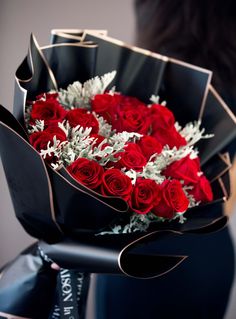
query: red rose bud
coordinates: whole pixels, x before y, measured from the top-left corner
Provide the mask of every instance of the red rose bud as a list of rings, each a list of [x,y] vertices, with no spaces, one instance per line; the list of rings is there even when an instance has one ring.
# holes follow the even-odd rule
[[[139,146],[144,156],[145,156],[147,160],[148,162],[150,158],[153,154],[157,153],[157,154],[161,153],[162,149],[162,146],[154,137],[146,135],[142,137],[137,143]]]
[[[132,169],[136,171],[141,171],[146,164],[148,162],[142,153],[140,148],[137,144],[133,143],[129,143],[125,148],[125,151],[117,154],[120,158],[116,165],[121,168],[124,167],[128,169]]]
[[[31,145],[39,152],[42,150],[46,150],[47,148],[48,142],[51,142],[51,146],[53,143],[53,139],[55,135],[57,137],[55,138],[61,142],[66,141],[67,139],[66,135],[63,130],[62,131],[59,127],[53,126],[54,127],[49,127],[43,131],[32,133],[29,138],[30,142]],[[47,161],[51,161],[53,160],[53,156],[47,156],[46,159]]]
[[[167,177],[175,178],[173,179],[183,180],[185,185],[192,184],[194,184],[198,182],[199,178],[198,174],[200,170],[200,165],[198,160],[196,159],[192,159],[191,160],[189,156],[187,156],[175,162],[174,162],[168,166],[165,170],[161,173]]]
[[[115,119],[116,115],[118,112],[122,98],[120,94],[98,94],[92,99],[91,103],[91,107],[92,111],[93,111],[104,118],[108,123],[112,124],[112,123]]]
[[[165,106],[158,104],[153,104],[150,109],[151,113],[152,125],[152,132],[154,132],[159,129],[169,129],[173,127],[175,123],[175,119],[173,113]]]
[[[68,172],[78,181],[82,184],[91,189],[96,190],[99,186],[101,183],[101,179],[104,171],[103,167],[96,162],[95,161],[84,158],[78,158],[77,160],[67,167]]]
[[[175,213],[179,212],[182,213],[186,211],[189,205],[189,201],[184,192],[181,183],[177,180],[167,180],[162,183],[161,188],[162,189],[161,196],[161,200],[159,204],[153,208],[152,212],[159,217],[162,217],[170,219],[174,217]]]
[[[33,103],[32,107],[31,116],[31,122],[35,123],[35,120],[44,120],[45,124],[45,126],[54,125],[58,123],[63,121],[67,113],[67,111],[61,106],[57,100],[52,97],[51,98],[44,100],[39,100],[34,103]]]
[[[133,189],[129,203],[131,209],[135,212],[141,214],[145,214],[151,211],[152,208],[159,203],[161,198],[160,195],[161,195],[160,186],[154,181],[150,179],[148,179],[138,178]]]
[[[71,127],[75,127],[79,125],[84,128],[92,128],[91,133],[97,134],[99,130],[99,124],[97,120],[94,116],[93,114],[87,112],[87,110],[78,108],[68,111],[68,112],[66,116],[66,121],[67,119]]]
[[[203,175],[201,175],[199,179],[197,184],[194,184],[194,188],[191,190],[189,190],[189,193],[193,195],[196,201],[201,201],[199,202],[204,203],[209,202],[213,200],[213,194],[211,186],[209,182],[205,176]]]
[[[123,173],[118,169],[114,168],[105,171],[102,177],[101,191],[102,195],[107,196],[115,196],[123,198],[125,200],[129,200],[132,190],[132,186],[131,179]]]
[[[175,147],[180,148],[181,146],[185,146],[187,143],[184,137],[181,136],[174,126],[172,126],[172,127],[164,129],[163,128],[159,128],[155,130],[156,131],[152,133],[152,136],[157,139],[157,140],[163,147],[166,145],[167,145],[171,148]]]

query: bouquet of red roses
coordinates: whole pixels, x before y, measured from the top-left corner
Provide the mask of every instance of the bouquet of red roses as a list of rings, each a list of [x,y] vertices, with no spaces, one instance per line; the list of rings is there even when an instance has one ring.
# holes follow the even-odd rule
[[[0,281],[0,312],[27,317],[42,318],[49,314],[55,291],[55,278],[49,270],[52,260],[62,267],[86,273],[119,273],[140,278],[150,278],[162,275],[173,269],[191,255],[191,244],[202,234],[218,230],[225,226],[226,218],[221,212],[221,204],[229,195],[229,174],[230,163],[228,155],[220,152],[236,136],[235,121],[228,108],[210,84],[211,72],[191,65],[125,44],[98,32],[64,31],[53,31],[52,42],[50,46],[40,48],[33,35],[30,41],[29,53],[17,70],[13,114],[0,106],[0,145],[1,157],[16,215],[25,230],[40,241],[6,267]],[[35,311],[41,292],[47,292],[48,307]],[[19,273],[20,283],[12,285],[12,272]],[[69,276],[61,271],[60,283]],[[19,296],[19,288],[26,293]],[[79,295],[75,288],[74,293]]]
[[[212,201],[213,196],[210,184],[201,170],[198,152],[192,147],[202,138],[209,138],[211,135],[204,135],[204,129],[200,129],[200,122],[188,123],[182,128],[175,120],[174,115],[164,104],[159,104],[159,98],[153,95],[148,106],[135,97],[125,96],[112,90],[106,92],[107,87],[114,78],[116,72],[112,72],[100,77],[96,77],[87,81],[83,85],[79,82],[75,82],[64,89],[54,92],[41,94],[36,100],[27,105],[25,120],[30,142],[45,160],[54,169],[66,168],[67,172],[79,183],[96,193],[106,196],[118,196],[127,202],[129,207],[130,222],[125,226],[113,225],[111,233],[142,231],[147,230],[151,221],[157,221],[172,220],[178,218],[183,222],[183,214],[189,208]]]

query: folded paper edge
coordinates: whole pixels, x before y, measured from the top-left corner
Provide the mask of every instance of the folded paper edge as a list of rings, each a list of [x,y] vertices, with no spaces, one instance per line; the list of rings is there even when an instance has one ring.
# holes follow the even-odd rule
[[[57,82],[53,73],[42,51],[38,43],[34,34],[31,34],[30,39],[30,43],[28,55],[30,60],[30,65],[32,72],[31,76],[27,79],[24,80],[19,77],[20,76],[15,75],[16,78],[19,83],[27,83],[31,81],[33,77],[34,73],[34,62],[32,58],[32,45],[33,43],[35,47],[42,60],[44,63],[47,70],[52,83],[53,84],[56,91],[58,90],[58,87]],[[17,73],[18,69],[16,72]]]
[[[215,233],[223,229],[227,226],[228,221],[228,217],[224,215],[225,216],[222,216],[213,220],[207,224],[197,228],[193,228],[188,230],[184,230],[183,233],[203,234],[214,233]],[[216,226],[217,226],[218,223],[218,227],[213,227]]]
[[[42,158],[29,142],[27,141],[20,135],[7,125],[4,122],[0,121],[0,125],[4,126],[5,128],[9,130],[19,138],[24,142],[22,143],[26,143],[27,147],[31,148],[32,151],[37,155],[41,162],[44,170],[47,181],[48,187],[48,191],[50,203],[50,207],[51,215],[52,220],[60,232],[63,233],[59,225],[56,220],[55,207],[54,209],[53,195],[52,188],[46,165],[43,159]]]
[[[77,35],[81,33],[81,35],[84,33],[85,29],[53,29],[52,28],[51,33],[52,35],[56,35],[67,38],[71,39],[80,40],[82,39],[82,36],[80,37]],[[90,32],[106,36],[108,33],[108,31],[104,29],[86,29],[89,33]]]
[[[170,230],[162,230],[158,231],[155,231],[144,235],[133,241],[125,246],[120,252],[118,256],[118,265],[122,273],[129,277],[141,279],[145,280],[146,279],[151,279],[160,277],[168,273],[174,269],[179,265],[186,259],[189,257],[185,255],[168,255],[170,254],[164,255],[158,255],[157,253],[156,257],[165,257],[170,258],[177,259],[173,266],[164,271],[159,274],[151,276],[141,277],[134,276],[126,271],[125,271],[123,266],[122,265],[122,259],[124,254],[133,246],[146,238],[150,237],[155,234],[162,233],[171,233],[180,235],[184,234],[181,232]]]
[[[129,208],[128,204],[122,198],[113,196],[104,196],[101,194],[97,193],[91,189],[90,189],[81,183],[77,180],[68,172],[64,166],[62,166],[58,172],[60,176],[60,171],[62,172],[62,178],[64,179],[72,186],[77,190],[87,194],[111,208],[117,211],[122,212],[127,212]],[[122,210],[120,210],[106,202],[106,199],[112,200],[113,199],[119,199],[123,202],[126,207],[126,209]],[[66,178],[63,174],[65,174],[69,176],[71,180],[71,181]],[[72,182],[73,180],[73,184]]]
[[[210,83],[209,88],[209,89],[211,92],[219,102],[224,109],[228,114],[232,120],[235,124],[236,125],[236,116],[233,112],[224,101],[222,98],[212,85]],[[235,127],[235,133],[236,131],[236,126]]]
[[[224,154],[219,153],[217,154],[220,159],[226,164],[226,166],[218,175],[213,177],[210,181],[210,183],[212,183],[217,180],[217,179],[221,177],[231,169],[232,165],[231,161],[230,160],[229,155],[228,153],[224,153]]]

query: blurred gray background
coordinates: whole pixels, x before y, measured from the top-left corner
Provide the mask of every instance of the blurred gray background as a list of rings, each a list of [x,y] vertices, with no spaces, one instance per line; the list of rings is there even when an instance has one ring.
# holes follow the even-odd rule
[[[59,0],[0,0],[0,103],[12,111],[14,80],[14,76],[16,69],[22,61],[27,52],[30,34],[34,33],[38,41],[41,46],[48,44],[50,37],[50,30],[57,28],[64,29],[68,28],[77,29],[104,29],[108,30],[109,35],[134,45],[134,35],[135,25],[134,21],[133,0],[69,0],[65,1]],[[11,259],[28,245],[35,240],[27,235],[18,222],[15,217],[1,163],[0,164],[0,267],[5,263]],[[233,289],[231,299],[225,319],[236,319],[236,290],[234,286]],[[235,212],[230,220],[230,225],[235,243],[236,241],[236,207]]]

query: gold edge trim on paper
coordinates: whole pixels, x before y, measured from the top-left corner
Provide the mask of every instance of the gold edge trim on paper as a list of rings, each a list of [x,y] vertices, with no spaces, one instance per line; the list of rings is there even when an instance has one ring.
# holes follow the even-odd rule
[[[228,165],[232,166],[233,164],[231,161],[229,153],[227,152],[228,153],[224,153],[223,155],[225,158],[226,163],[228,163]]]
[[[54,86],[55,90],[58,90],[58,86],[54,75],[45,57],[42,52],[40,47],[34,35],[32,33],[32,40],[34,43],[36,48],[44,63],[48,71],[48,73]],[[27,83],[31,81],[35,72],[34,69],[34,65],[32,57],[31,47],[29,47],[29,51],[28,55],[30,60],[30,66],[32,71],[32,75],[27,79],[24,80],[19,78],[16,75],[15,78],[17,79],[18,83]],[[25,90],[26,92],[28,91],[26,90]]]
[[[204,110],[205,110],[207,97],[209,93],[210,84],[211,82],[213,72],[212,74],[212,71],[209,75],[205,89],[205,90],[202,101],[199,113],[199,117],[198,115],[199,120],[201,120],[203,116]]]
[[[124,247],[120,252],[117,260],[119,269],[126,275],[129,277],[134,278],[138,278],[136,277],[138,276],[133,276],[127,273],[123,268],[121,264],[121,258],[124,252],[132,245],[140,241],[145,238],[157,233],[162,233],[163,231],[154,231],[139,238],[133,241]],[[165,255],[168,257],[173,257],[182,258],[176,265],[170,268],[166,271],[162,273],[161,274],[143,278],[142,277],[138,277],[140,279],[144,280],[148,278],[149,279],[160,277],[165,274],[169,272],[174,269],[185,260],[185,259],[189,257],[185,255]],[[177,234],[181,235],[184,233],[180,232],[171,230],[163,230],[165,231],[164,232],[168,232]],[[156,256],[164,257],[164,255],[158,255]]]
[[[19,89],[23,92],[23,104],[22,109],[23,107],[23,114],[22,112],[23,116],[24,124],[26,124],[25,121],[25,112],[26,102],[27,90],[23,88],[20,84],[20,80],[15,76],[15,80]],[[24,130],[24,131],[26,130],[22,127]]]
[[[0,311],[0,315],[3,316],[8,319],[32,319],[34,318],[24,317],[18,316],[3,312]]]
[[[58,86],[54,75],[44,55],[41,50],[39,45],[34,35],[35,34],[32,34],[32,38],[35,45],[47,69],[52,82],[56,91],[58,91]]]
[[[210,181],[210,183],[212,183],[218,179],[230,170],[232,166],[232,163],[230,161],[229,154],[227,153],[223,153],[225,154],[218,153],[217,156],[228,166],[226,167],[217,175],[213,177]]]
[[[222,98],[214,88],[211,84],[209,87],[209,89],[215,97],[220,103],[225,110],[231,118],[234,123],[236,124],[236,116],[226,103],[224,101]],[[236,127],[235,128],[236,130]]]
[[[128,48],[136,52],[137,52],[162,60],[167,60],[176,64],[182,65],[189,68],[200,71],[211,76],[213,72],[209,70],[177,59],[163,55],[160,54],[143,48],[138,47],[134,45],[125,43],[126,42],[107,36],[98,34],[94,32],[91,32],[91,30],[85,30],[81,38],[83,42],[84,38],[85,40],[86,35],[90,35],[101,39],[118,45],[124,47]]]
[[[130,44],[125,43],[125,42],[108,36],[104,35],[97,34],[96,32],[91,32],[91,30],[84,30],[84,32],[81,39],[82,39],[83,42],[86,36],[86,35],[90,35],[106,41],[109,42],[116,44],[116,45],[130,49],[135,52],[141,53],[146,55],[149,56],[160,59],[161,60],[169,60],[171,59],[166,56],[162,55],[158,53],[153,52],[146,49],[141,48]]]
[[[210,183],[212,183],[221,177],[230,170],[231,167],[228,167],[226,168],[222,171],[216,176],[213,177],[210,181]]]
[[[180,60],[173,58],[169,58],[171,62],[184,66],[188,68],[190,68],[206,74],[210,77],[212,77],[212,71],[196,65]]]
[[[218,153],[218,155],[223,162],[224,160],[224,163],[230,167],[232,167],[232,165],[229,154],[228,152],[224,153]]]
[[[200,108],[199,117],[199,119],[201,119],[203,114],[206,103],[207,96],[210,84],[212,77],[212,71],[180,60],[173,58],[148,50],[133,45],[129,45],[122,41],[106,36],[99,35],[95,33],[85,30],[83,36],[82,35],[82,40],[83,42],[87,34],[101,39],[129,49],[130,49],[135,52],[141,53],[148,56],[162,60],[167,62],[168,61],[176,64],[181,65],[190,69],[196,70],[200,72],[204,73],[209,76],[208,77],[207,82],[202,100]]]
[[[36,151],[30,143],[23,139],[24,138],[7,125],[1,121],[0,122],[1,126],[2,125],[11,131],[15,134],[22,140],[35,152],[36,152],[39,157],[40,160],[43,165],[43,166],[47,180],[48,186],[49,195],[50,205],[51,217],[53,221],[57,227],[60,232],[63,233],[63,232],[56,220],[55,207],[54,209],[53,195],[52,188],[49,176],[47,170],[46,165],[44,161],[37,151]]]
[[[67,38],[72,39],[78,40],[77,39],[81,40],[83,34],[85,30],[85,29],[52,29],[51,31],[51,35],[56,35]],[[86,29],[89,33],[90,32],[106,36],[108,32],[108,31],[104,29],[99,30],[93,29]],[[81,36],[75,35],[72,34],[81,34]]]
[[[221,177],[218,179],[218,181],[222,190],[224,196],[223,199],[225,202],[229,197],[229,195],[227,191],[223,181]]]
[[[32,73],[32,74],[29,78],[24,80],[19,78],[15,75],[16,80],[17,78],[18,83],[27,83],[31,81],[33,77],[34,71],[34,67],[33,63],[32,58],[31,48],[29,46],[28,53],[30,61],[30,65]],[[28,91],[24,89],[26,92]]]
[[[217,218],[216,218],[209,223],[198,228],[193,228],[185,231],[185,233],[192,234],[190,233],[194,233],[198,230],[203,230],[204,232],[204,230],[209,228],[211,226],[215,226],[213,225],[219,222],[219,221],[227,219],[226,220],[226,221],[228,220],[226,216],[222,216]],[[218,201],[225,202],[227,198],[223,197],[222,198],[217,200]],[[213,231],[210,231],[210,233],[213,233],[218,231],[219,229],[217,229]],[[225,224],[224,226],[220,228],[221,229],[222,229],[227,225]],[[206,233],[200,233],[203,235],[208,234]]]
[[[67,183],[73,188],[78,191],[83,193],[89,196],[90,196],[95,199],[107,206],[118,212],[126,212],[128,209],[128,207],[126,211],[121,211],[112,206],[105,202],[101,200],[103,199],[101,199],[96,197],[88,192],[85,191],[77,187],[69,181],[56,170],[55,171],[52,167],[48,166],[48,167]],[[83,185],[83,187],[84,187],[86,188],[87,187]],[[90,188],[89,191],[91,191]],[[113,198],[112,196],[111,198]]]
[[[67,47],[65,46],[71,47],[73,46],[77,47],[94,48],[98,47],[99,46],[91,41],[87,41],[85,42],[69,43],[60,43],[54,44],[43,46],[42,45],[41,50],[50,49],[50,48],[59,47]]]
[[[81,37],[83,33],[83,30],[77,29],[78,30],[74,29],[66,29],[68,30],[60,29],[52,29],[51,31],[51,35],[55,35],[65,38],[77,40],[81,40]],[[78,35],[81,34],[81,36]]]
[[[102,201],[102,198],[115,199],[120,199],[120,197],[114,196],[107,196],[103,197],[102,194],[96,192],[92,189],[89,188],[85,185],[81,183],[77,180],[75,179],[73,175],[72,176],[68,170],[67,171],[63,164],[61,164],[61,166],[55,171],[62,177],[70,183],[77,190],[81,191],[86,194],[90,195],[94,198],[97,199],[96,195],[98,195],[98,197],[100,197],[102,203],[107,203]],[[68,181],[61,173],[60,175],[60,170],[62,170],[66,172],[75,183],[76,184],[72,184],[72,182]],[[128,203],[127,205],[127,209],[122,211],[115,208],[114,207],[107,204],[110,207],[114,208],[114,210],[121,212],[127,212],[129,208]],[[84,188],[88,190],[88,192],[87,192],[84,190],[82,190],[75,185],[78,184]],[[123,202],[125,202],[124,199]],[[94,193],[94,197],[93,195]]]

